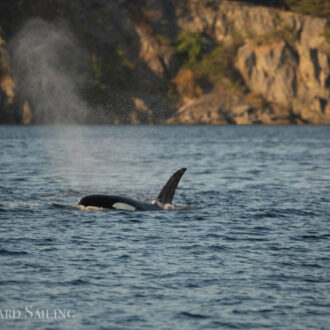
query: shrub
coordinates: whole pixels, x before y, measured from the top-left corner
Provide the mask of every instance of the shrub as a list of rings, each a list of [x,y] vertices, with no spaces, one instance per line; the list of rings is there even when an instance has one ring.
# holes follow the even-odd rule
[[[124,52],[121,49],[117,48],[112,51],[106,54],[106,56],[100,56],[93,53],[91,57],[91,61],[92,65],[94,80],[94,84],[99,86],[99,88],[104,90],[108,87],[106,82],[112,81],[121,86],[125,87],[129,82],[130,71],[134,66],[126,57]]]
[[[201,76],[208,76],[213,80],[217,80],[218,78],[229,74],[230,66],[230,60],[228,54],[223,46],[217,45],[211,52],[204,54],[200,61],[194,63],[189,67],[195,71]]]
[[[233,44],[226,46],[222,45],[218,45],[213,48],[209,53],[205,53],[202,57],[200,61],[198,61],[189,67],[198,74],[201,79],[208,79],[213,85],[217,85],[222,84],[225,78],[230,81],[232,86],[236,88],[240,85],[240,80],[238,79],[238,75],[234,67],[234,62],[236,55],[237,49],[237,45]]]
[[[185,64],[191,65],[195,63],[199,59],[203,49],[202,44],[202,40],[200,32],[192,32],[188,30],[181,30],[178,35],[176,42],[176,53],[181,57],[181,61]]]
[[[329,0],[277,0],[279,1],[273,0],[241,0],[241,1],[253,4],[258,4],[258,5],[274,7],[278,8],[285,9],[295,12],[309,15],[322,17],[330,19],[330,4]]]
[[[289,10],[304,14],[315,16],[323,17],[329,19],[330,19],[330,4],[329,0],[312,0],[314,1],[306,0],[285,0],[286,5]]]
[[[328,44],[330,44],[330,27],[325,25],[324,28],[322,35],[325,39]]]
[[[213,45],[212,49],[208,51],[203,47],[201,34],[197,32],[191,32],[183,29],[178,36],[176,46],[176,52],[182,63],[179,73],[173,81],[177,86],[177,90],[181,96],[184,94],[191,97],[196,96],[202,92],[202,87],[206,90],[215,85],[223,85],[235,91],[242,89],[242,83],[237,72],[234,67],[234,62],[238,47],[242,44],[244,40],[241,34],[235,32],[233,43],[229,45]],[[186,72],[183,77],[182,72]]]

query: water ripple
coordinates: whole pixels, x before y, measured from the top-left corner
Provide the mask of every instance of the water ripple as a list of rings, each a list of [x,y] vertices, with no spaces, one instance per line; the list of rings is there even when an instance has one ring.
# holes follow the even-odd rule
[[[329,163],[330,133],[327,127],[152,127],[93,126],[77,127],[4,127],[0,127],[0,147],[2,152],[0,168],[0,256],[1,260],[0,283],[1,288],[0,309],[15,308],[23,311],[27,304],[40,309],[73,309],[76,318],[59,321],[36,319],[0,320],[0,328],[35,329],[53,328],[70,329],[311,329],[329,329],[330,207]],[[82,209],[77,207],[78,200],[87,193],[122,194],[147,200],[155,198],[171,172],[184,165],[189,168],[178,188],[174,203],[189,206],[187,210],[166,212],[134,212]]]

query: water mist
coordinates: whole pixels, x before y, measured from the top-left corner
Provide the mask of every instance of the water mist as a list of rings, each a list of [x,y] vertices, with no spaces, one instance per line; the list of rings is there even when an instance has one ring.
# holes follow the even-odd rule
[[[17,93],[19,98],[22,102],[28,101],[32,110],[34,123],[82,123],[88,112],[88,107],[85,101],[81,97],[79,91],[82,89],[87,77],[88,59],[88,54],[81,46],[65,22],[61,20],[53,23],[48,23],[39,18],[35,18],[28,21],[9,44],[11,55],[14,79],[17,85]]]
[[[9,45],[12,61],[13,73],[17,88],[16,93],[21,103],[28,101],[32,111],[32,123],[37,124],[57,124],[55,126],[44,128],[38,128],[44,136],[43,142],[45,151],[50,157],[50,168],[45,169],[50,175],[54,175],[54,179],[63,182],[64,190],[77,189],[86,178],[89,185],[93,184],[92,169],[95,165],[95,160],[91,154],[91,149],[86,132],[86,128],[75,124],[83,123],[86,117],[91,110],[81,96],[81,91],[88,77],[88,53],[81,45],[70,29],[67,23],[62,20],[51,23],[46,22],[39,18],[35,18],[28,21],[11,41]],[[73,124],[76,126],[59,126],[59,124]]]

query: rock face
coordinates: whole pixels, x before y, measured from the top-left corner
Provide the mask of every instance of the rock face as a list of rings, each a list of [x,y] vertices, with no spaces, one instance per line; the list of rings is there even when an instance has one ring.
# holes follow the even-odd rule
[[[251,43],[247,43],[239,49],[237,59],[237,67],[241,73],[246,83],[250,89],[260,94],[268,101],[286,108],[295,116],[299,118],[304,122],[309,122],[319,124],[330,123],[330,66],[329,55],[330,47],[326,44],[325,40],[321,38],[322,32],[326,22],[320,19],[313,19],[302,17],[300,23],[300,39],[291,44],[282,40],[276,41],[266,45],[256,46]]]
[[[15,94],[15,84],[13,80],[11,75],[9,57],[7,52],[5,48],[5,44],[4,40],[0,36],[0,122],[8,122],[15,123],[15,113],[13,107],[14,100]]]
[[[241,102],[246,104],[238,109],[249,109],[239,113],[239,118],[235,107],[229,111],[228,121],[239,124],[262,123],[301,123],[330,124],[330,46],[323,35],[329,24],[325,19],[311,17],[262,7],[231,3],[222,3],[215,8],[204,6],[197,2],[191,2],[188,13],[179,15],[178,24],[183,28],[187,28],[207,33],[218,42],[231,43],[238,34],[244,39],[243,45],[238,49],[236,59],[236,67],[251,93],[263,99],[262,108],[256,106],[247,99]],[[188,112],[194,119],[197,105],[201,106],[201,100],[197,100],[180,108],[178,118],[186,113],[185,118],[189,117]],[[210,119],[204,120],[200,121],[207,123]]]
[[[135,2],[124,0],[105,1],[101,0],[65,2],[58,0],[37,0],[29,2],[3,0],[0,6],[0,49],[0,122],[21,123],[38,122],[36,100],[29,99],[29,95],[21,93],[22,80],[16,82],[10,66],[12,53],[6,47],[4,40],[9,41],[17,33],[16,26],[37,16],[50,23],[60,18],[70,22],[70,27],[90,56],[90,83],[85,92],[93,106],[93,112],[86,115],[86,122],[126,123],[211,124],[251,124],[255,123],[274,124],[301,123],[330,124],[330,44],[326,37],[330,24],[327,20],[259,6],[216,0],[207,1],[139,0]],[[199,76],[193,70],[182,67],[174,46],[180,30],[200,31],[207,49],[220,45],[224,47],[235,45],[236,53],[232,56],[233,70],[239,79],[242,88],[234,89],[229,77],[205,86],[200,85]],[[176,97],[170,96],[174,85]],[[10,14],[10,20],[6,18],[5,12]]]

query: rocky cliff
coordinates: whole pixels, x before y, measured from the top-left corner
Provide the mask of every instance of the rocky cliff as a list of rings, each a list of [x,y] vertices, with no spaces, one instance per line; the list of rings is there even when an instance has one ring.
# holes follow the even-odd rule
[[[35,97],[35,93],[21,85],[29,85],[30,76],[24,76],[28,70],[15,70],[24,63],[24,56],[17,56],[17,41],[31,19],[37,17],[43,21],[42,29],[54,30],[54,26],[59,26],[59,18],[64,22],[69,22],[68,28],[76,38],[84,52],[86,75],[85,84],[79,84],[79,94],[88,104],[89,110],[79,114],[79,122],[108,123],[230,124],[251,124],[255,123],[274,124],[301,123],[330,124],[330,24],[328,20],[270,8],[236,2],[190,0],[179,2],[167,0],[141,0],[134,2],[119,0],[110,2],[101,0],[68,2],[58,1],[4,1],[1,7],[6,6],[6,15],[0,15],[1,36],[0,47],[0,122],[22,123],[78,121],[75,116],[65,117],[69,103],[62,103],[54,108],[46,103],[38,104],[39,97]],[[65,95],[49,78],[47,88],[41,89],[40,93],[44,92],[57,91],[57,99]],[[45,86],[45,77],[41,74],[34,76],[34,86]],[[49,63],[42,58],[46,53],[33,54],[38,63]],[[63,116],[47,116],[54,111],[62,111]],[[48,107],[51,109],[42,116],[37,112]],[[65,69],[67,73],[77,77],[77,71]],[[65,60],[53,67],[61,65],[65,68]],[[38,43],[32,47],[39,50]]]
[[[202,122],[231,122],[239,124],[248,123],[308,123],[321,124],[330,123],[330,45],[326,38],[326,32],[329,28],[329,22],[325,19],[318,18],[257,6],[251,6],[235,3],[222,3],[216,7],[203,6],[199,3],[191,3],[186,12],[178,16],[178,26],[183,28],[205,33],[218,43],[231,44],[238,35],[243,40],[237,48],[234,64],[241,76],[248,90],[239,97],[239,93],[231,93],[231,102],[224,103],[220,98],[218,89],[214,89],[210,94],[201,97],[184,105],[179,111],[174,121],[185,121],[189,118],[194,118]],[[204,108],[204,105],[213,104]]]

